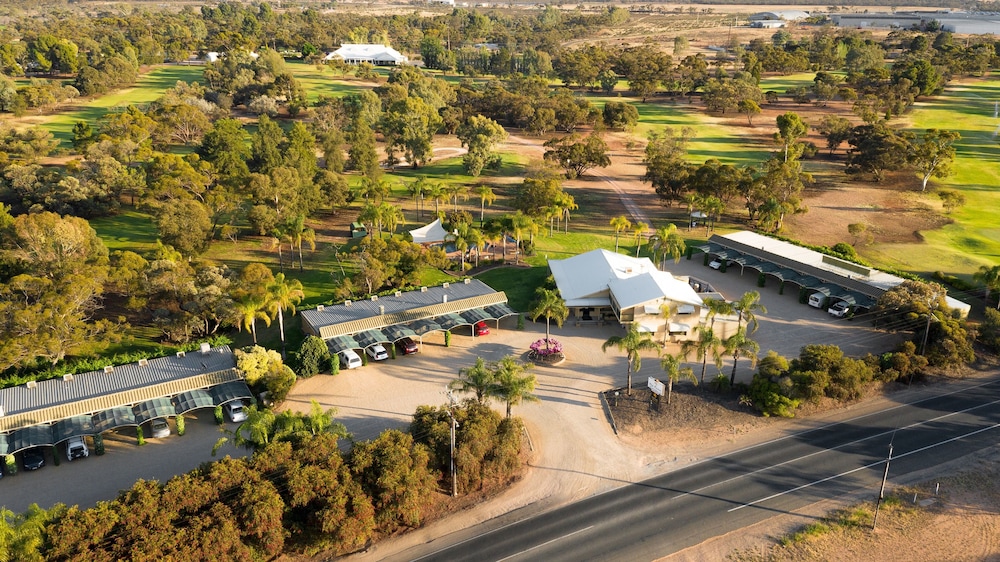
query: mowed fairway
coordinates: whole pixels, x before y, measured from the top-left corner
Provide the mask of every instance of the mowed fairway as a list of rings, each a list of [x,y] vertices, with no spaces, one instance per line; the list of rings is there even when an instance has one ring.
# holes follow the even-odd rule
[[[126,107],[131,104],[144,104],[154,101],[163,95],[164,91],[174,86],[177,81],[194,82],[201,82],[203,67],[199,65],[164,65],[142,75],[133,87],[92,99],[79,100],[65,110],[54,114],[31,120],[31,124],[38,124],[49,130],[61,142],[61,148],[71,149],[72,128],[79,121],[87,121],[96,130],[98,120],[113,108]]]
[[[966,205],[952,212],[953,223],[937,230],[922,232],[926,244],[910,245],[906,244],[886,245],[880,248],[880,258],[903,269],[919,272],[943,271],[958,274],[971,274],[981,266],[1000,264],[1000,207],[997,203],[1000,195],[1000,136],[1000,119],[996,115],[996,104],[1000,97],[1000,78],[991,76],[984,80],[950,85],[942,95],[919,104],[908,117],[909,125],[918,136],[930,128],[958,131],[963,138],[956,144],[957,156],[952,168],[953,174],[943,180],[932,180],[928,192],[936,185],[959,190],[966,198]]]

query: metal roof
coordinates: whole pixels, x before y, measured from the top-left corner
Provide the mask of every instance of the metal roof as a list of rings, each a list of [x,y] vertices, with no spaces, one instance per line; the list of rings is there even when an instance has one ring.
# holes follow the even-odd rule
[[[459,283],[454,283],[412,291],[397,293],[393,296],[380,297],[333,306],[326,306],[301,312],[304,330],[327,340],[343,335],[355,334],[374,329],[378,330],[393,325],[410,323],[450,313],[458,313],[474,308],[480,308],[508,302],[504,292],[498,292],[478,280],[469,279]]]
[[[488,306],[484,308],[485,311],[492,315],[493,318],[498,320],[508,316],[519,314],[505,302]]]
[[[32,389],[24,385],[0,389],[0,405],[8,416],[57,406],[135,389],[139,389],[207,373],[227,370],[236,368],[234,355],[228,346],[221,346],[204,352],[197,351],[146,360],[135,363],[115,366],[96,371],[69,376],[62,379],[54,379],[37,382]]]
[[[9,453],[14,453],[21,450],[41,445],[50,446],[55,444],[52,434],[52,428],[48,425],[36,425],[26,427],[13,432],[10,440],[8,446]]]
[[[442,331],[445,329],[431,319],[423,319],[411,323],[407,326],[416,334],[421,337],[426,334],[435,331]]]

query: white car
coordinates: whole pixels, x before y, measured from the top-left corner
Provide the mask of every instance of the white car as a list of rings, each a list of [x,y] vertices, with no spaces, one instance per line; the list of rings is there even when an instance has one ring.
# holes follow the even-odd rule
[[[385,348],[380,344],[376,344],[365,349],[365,353],[373,360],[378,361],[384,360],[388,358],[388,354]]]
[[[68,460],[71,461],[81,458],[85,458],[89,456],[89,449],[83,436],[79,437],[75,437],[68,440],[66,444],[66,455]]]
[[[230,421],[236,423],[245,421],[247,417],[246,411],[242,402],[238,401],[234,401],[225,404],[224,409]]]
[[[709,267],[713,269],[718,270],[720,269],[722,265],[722,261],[718,259],[714,259],[709,263]]]
[[[150,423],[151,431],[151,438],[164,438],[170,436],[171,430],[165,418],[156,418]]]
[[[839,301],[828,309],[828,313],[832,316],[839,318],[844,317],[848,312],[850,308],[849,304],[845,301]]]
[[[341,368],[348,369],[352,369],[361,367],[363,363],[359,355],[353,349],[347,349],[339,352],[338,353]]]

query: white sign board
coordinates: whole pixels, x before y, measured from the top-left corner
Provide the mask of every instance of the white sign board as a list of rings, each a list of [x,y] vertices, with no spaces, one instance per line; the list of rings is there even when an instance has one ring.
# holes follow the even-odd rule
[[[648,377],[647,385],[650,390],[657,395],[662,396],[665,394],[665,387],[664,383],[652,377]]]

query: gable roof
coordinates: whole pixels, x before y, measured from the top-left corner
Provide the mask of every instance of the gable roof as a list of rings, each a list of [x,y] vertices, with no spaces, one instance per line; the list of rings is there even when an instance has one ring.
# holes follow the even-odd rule
[[[657,270],[648,258],[635,258],[600,249],[562,260],[550,260],[548,263],[561,295],[567,306],[607,306],[610,302],[609,284],[613,281]]]
[[[625,309],[660,300],[668,300],[680,303],[698,306],[703,306],[703,301],[689,284],[676,278],[668,272],[660,271],[651,271],[627,278],[614,280],[610,284],[610,290],[621,309]]]
[[[430,244],[444,241],[448,233],[442,225],[440,219],[437,219],[431,223],[422,227],[409,231],[415,243],[422,244]]]

